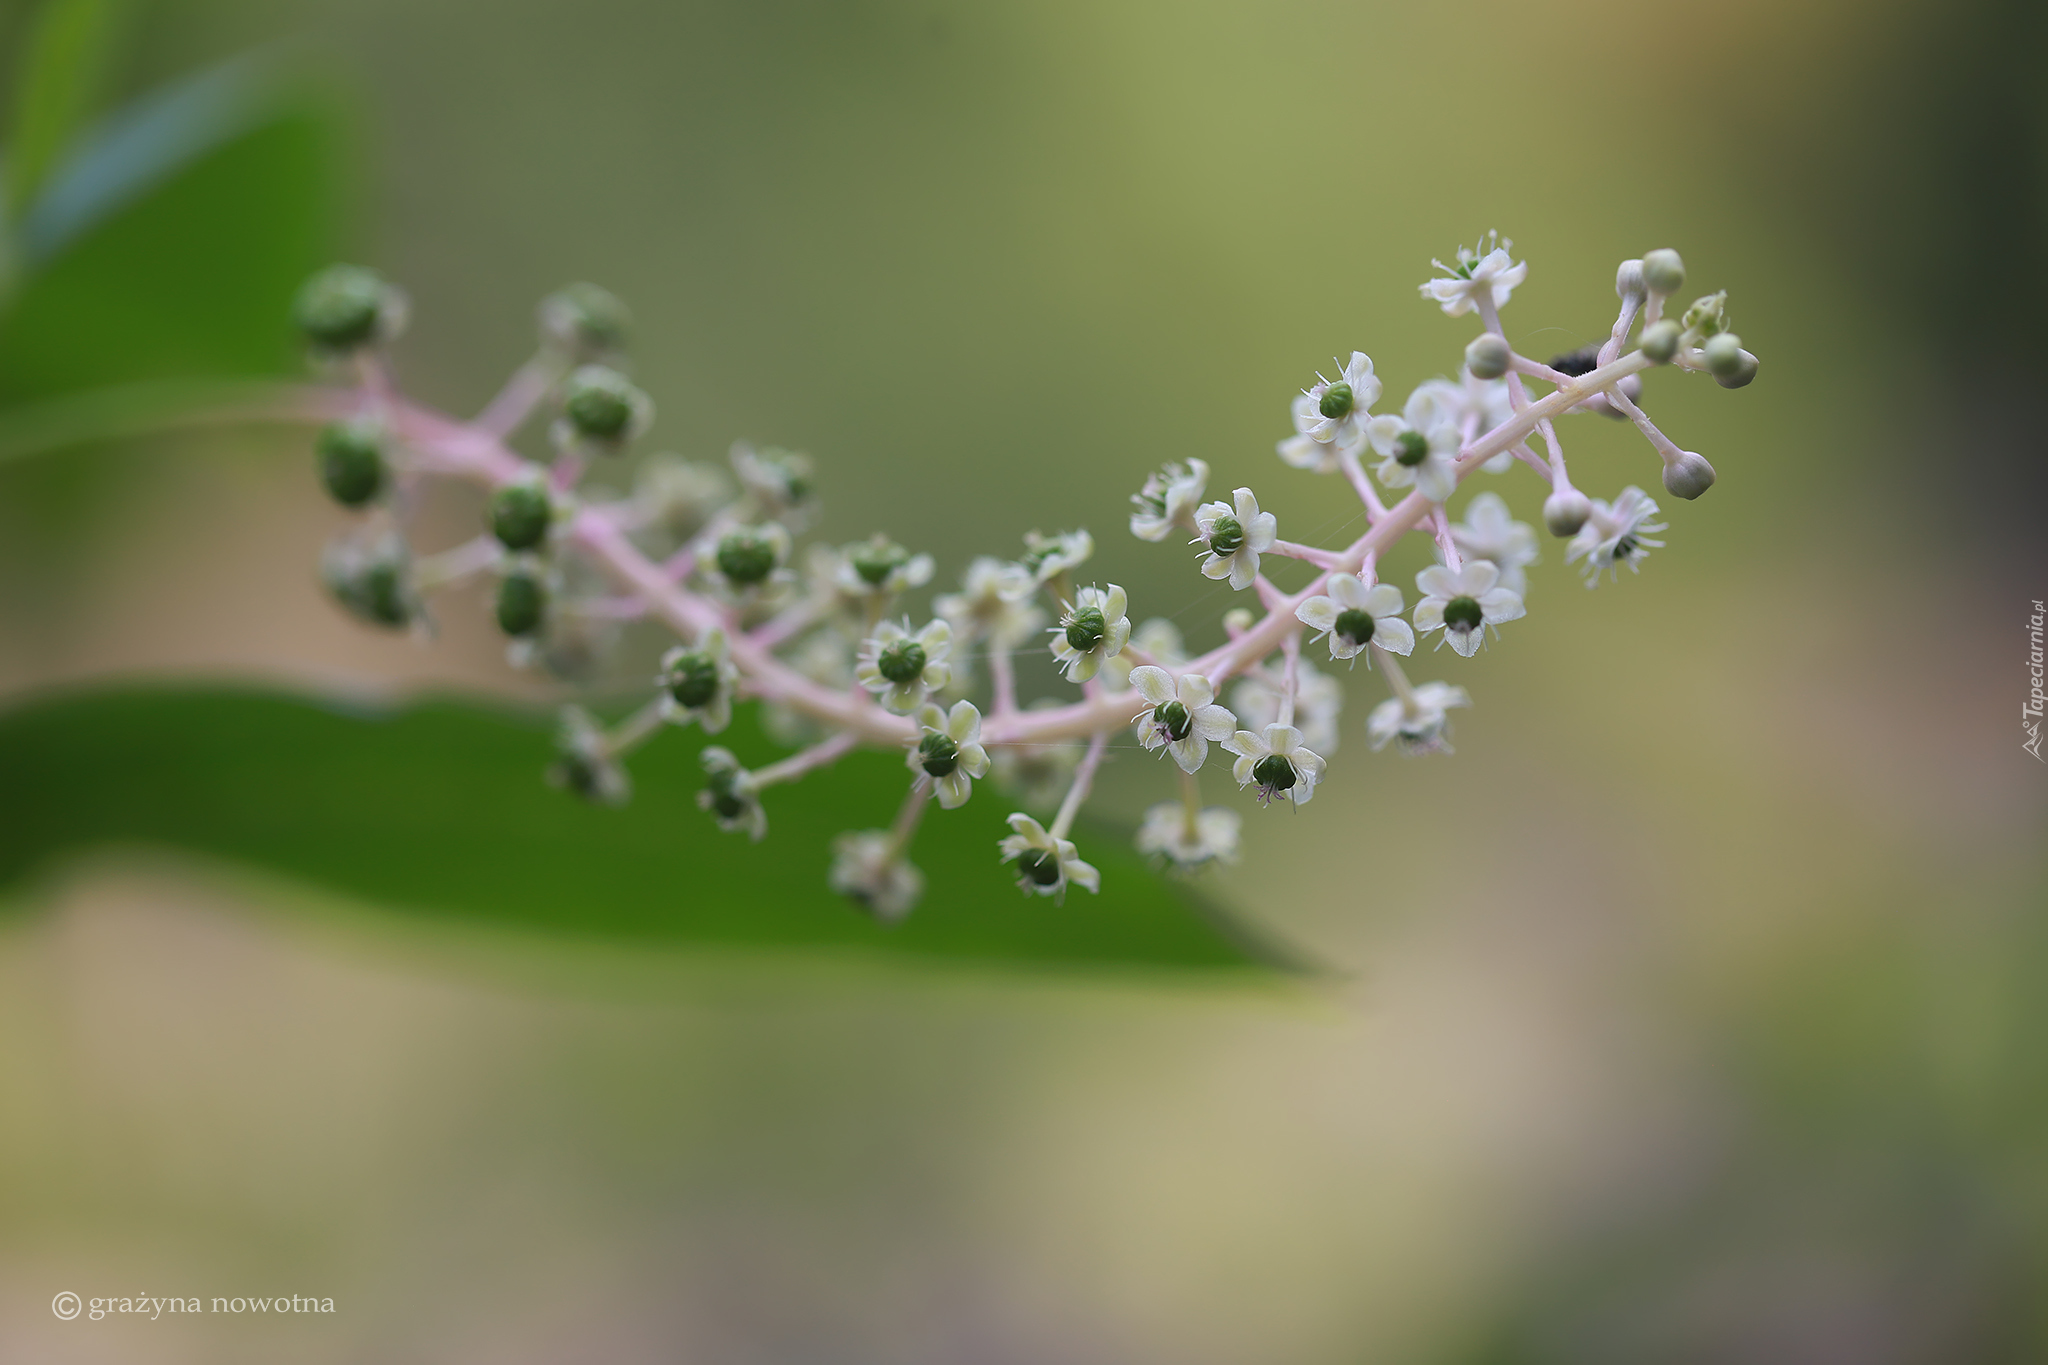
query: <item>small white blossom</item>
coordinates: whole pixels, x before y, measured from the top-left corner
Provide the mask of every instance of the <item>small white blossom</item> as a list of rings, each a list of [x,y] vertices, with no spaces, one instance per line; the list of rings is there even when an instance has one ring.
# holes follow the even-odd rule
[[[734,497],[731,480],[716,466],[694,463],[670,453],[659,453],[645,459],[634,476],[634,503],[650,524],[660,527],[676,540],[686,540],[707,525],[715,513],[727,505]]]
[[[1104,663],[1122,653],[1131,633],[1125,590],[1113,584],[1105,590],[1092,586],[1079,589],[1074,602],[1067,605],[1059,626],[1050,628],[1052,653],[1070,681],[1078,684],[1094,676]]]
[[[1056,808],[1064,796],[1083,753],[1083,746],[1079,740],[1056,740],[1029,744],[1006,744],[995,748],[992,755],[994,779],[1022,804],[1033,809],[1050,811]],[[1054,699],[1044,698],[1027,707],[1027,711],[1051,709],[1060,705]]]
[[[1383,457],[1373,471],[1382,486],[1391,489],[1415,485],[1429,500],[1440,503],[1448,499],[1458,486],[1455,462],[1462,446],[1458,430],[1448,422],[1440,422],[1425,433],[1392,416],[1374,419],[1367,434],[1375,451]]]
[[[788,523],[801,529],[816,506],[812,460],[806,455],[774,447],[756,449],[748,442],[738,441],[730,448],[729,459],[742,486],[767,518]]]
[[[767,833],[767,822],[750,774],[730,751],[718,746],[711,746],[701,751],[700,760],[709,777],[708,786],[698,793],[698,805],[712,814],[720,827],[727,832],[743,832],[758,843]]]
[[[1204,548],[1200,571],[1210,579],[1228,578],[1235,591],[1251,586],[1258,574],[1261,554],[1270,550],[1277,538],[1277,521],[1273,514],[1262,512],[1250,488],[1239,488],[1233,493],[1234,506],[1219,502],[1204,504],[1196,514],[1197,539],[1192,542]]]
[[[1045,535],[1035,530],[1024,535],[1026,550],[1020,561],[1038,583],[1043,584],[1078,567],[1092,555],[1093,547],[1092,537],[1085,529]]]
[[[1431,261],[1449,277],[1431,280],[1419,287],[1423,296],[1439,303],[1446,314],[1455,318],[1476,308],[1475,299],[1486,290],[1495,309],[1506,305],[1513,289],[1526,279],[1527,262],[1510,262],[1512,242],[1492,232],[1481,243],[1481,249],[1459,247],[1454,265]]]
[[[1447,708],[1470,706],[1469,697],[1463,688],[1433,680],[1413,687],[1408,698],[1397,696],[1378,704],[1369,715],[1367,724],[1370,747],[1376,752],[1384,748],[1388,742],[1398,740],[1400,749],[1410,755],[1439,751],[1450,752]]]
[[[1384,582],[1369,588],[1353,574],[1333,575],[1327,585],[1327,594],[1311,597],[1296,607],[1296,618],[1328,640],[1332,661],[1354,659],[1373,642],[1398,655],[1410,655],[1415,639],[1408,623],[1398,618],[1404,604],[1400,589]]]
[[[793,543],[787,530],[776,521],[760,525],[731,527],[719,538],[708,563],[703,566],[703,574],[732,601],[754,601],[762,593],[780,588],[794,580],[786,567]]]
[[[1500,586],[1520,596],[1526,596],[1526,567],[1538,560],[1538,539],[1532,527],[1514,520],[1505,501],[1493,491],[1485,491],[1474,497],[1467,507],[1464,521],[1452,524],[1450,529],[1454,545],[1467,560],[1480,559],[1493,563],[1500,571]]]
[[[1166,802],[1149,807],[1135,841],[1140,852],[1159,856],[1177,871],[1192,872],[1212,861],[1232,864],[1237,860],[1242,822],[1238,812],[1225,808],[1207,808],[1191,815],[1181,802]]]
[[[1281,459],[1292,467],[1314,473],[1326,474],[1339,472],[1340,466],[1337,446],[1316,441],[1307,435],[1296,434],[1277,442],[1276,450]]]
[[[657,684],[663,688],[662,709],[664,719],[676,724],[699,723],[707,734],[717,734],[727,727],[731,717],[733,688],[739,677],[737,668],[730,662],[725,631],[715,627],[707,629],[694,647],[673,647],[662,656]]]
[[[885,924],[900,921],[922,896],[924,881],[921,871],[895,852],[893,836],[887,831],[867,830],[844,833],[835,838],[829,880],[832,889],[858,903]]]
[[[1238,756],[1232,770],[1240,788],[1256,782],[1262,805],[1276,799],[1294,802],[1297,806],[1308,803],[1325,772],[1325,760],[1303,746],[1301,732],[1292,725],[1267,724],[1262,734],[1240,729],[1221,746]]]
[[[1031,571],[1018,564],[984,556],[972,560],[964,577],[964,591],[935,598],[934,613],[949,622],[956,639],[964,643],[986,637],[1002,648],[1013,648],[1042,627],[1043,615],[1028,602],[1036,586]]]
[[[1148,476],[1140,493],[1132,496],[1133,511],[1130,518],[1130,530],[1139,538],[1154,542],[1163,541],[1176,528],[1192,531],[1195,512],[1203,496],[1209,471],[1206,463],[1197,458],[1184,463],[1169,463]]]
[[[886,709],[899,714],[909,714],[924,702],[929,693],[945,686],[951,673],[947,662],[951,648],[951,629],[943,619],[930,622],[913,635],[907,621],[881,621],[861,646],[855,675],[860,684],[879,698]]]
[[[1500,570],[1488,560],[1473,560],[1456,573],[1443,565],[1431,565],[1417,574],[1416,583],[1422,598],[1413,609],[1414,626],[1423,633],[1443,629],[1438,648],[1447,640],[1460,656],[1471,657],[1485,640],[1485,630],[1526,615],[1521,596],[1499,586]]]
[[[559,759],[549,772],[549,781],[581,797],[600,804],[622,806],[631,796],[631,780],[613,755],[603,730],[583,708],[571,705],[562,709],[556,740]]]
[[[1611,570],[1618,579],[1618,565],[1625,563],[1638,574],[1640,562],[1649,548],[1661,548],[1664,543],[1645,534],[1667,530],[1667,524],[1649,520],[1659,512],[1658,504],[1638,487],[1630,486],[1623,489],[1612,505],[1598,499],[1591,500],[1592,514],[1567,547],[1567,562],[1586,557],[1585,580],[1587,588],[1598,586],[1602,572]]]
[[[921,735],[911,746],[906,762],[911,771],[931,778],[939,804],[944,809],[954,809],[965,803],[971,795],[972,781],[987,774],[991,760],[980,740],[981,718],[977,708],[964,700],[955,703],[949,712],[929,703],[916,713]]]
[[[1297,664],[1294,726],[1301,731],[1304,745],[1326,757],[1337,750],[1341,736],[1340,722],[1344,697],[1341,682],[1304,661]],[[1231,702],[1243,727],[1260,731],[1279,719],[1284,680],[1278,671],[1260,668],[1247,673],[1231,691]]]
[[[1425,381],[1412,392],[1403,409],[1403,418],[1414,430],[1426,432],[1447,421],[1462,435],[1469,423],[1472,427],[1474,440],[1506,422],[1514,415],[1510,393],[1506,379],[1479,380],[1466,369],[1461,369],[1458,381],[1437,378]],[[1491,474],[1504,473],[1514,462],[1512,451],[1503,451],[1484,462],[1479,468]]]
[[[843,547],[835,567],[836,587],[851,596],[888,598],[930,581],[934,566],[930,554],[913,554],[878,532],[868,540]]]
[[[1383,390],[1369,357],[1355,350],[1335,381],[1318,376],[1318,382],[1293,399],[1292,414],[1298,436],[1336,451],[1358,451],[1364,444],[1364,428],[1371,406],[1377,402]],[[1305,468],[1322,468],[1322,462],[1308,463],[1313,451],[1282,441],[1280,453],[1291,464]],[[1327,468],[1336,468],[1332,459]]]
[[[1144,749],[1167,748],[1182,771],[1194,773],[1205,763],[1210,741],[1228,738],[1235,731],[1236,719],[1226,707],[1214,704],[1214,690],[1207,676],[1186,672],[1176,681],[1165,669],[1143,665],[1130,671],[1130,685],[1150,705],[1134,719],[1135,730]]]
[[[1022,813],[1014,813],[1007,818],[1013,834],[1001,840],[999,846],[1003,861],[1017,861],[1019,874],[1018,885],[1026,894],[1049,895],[1062,902],[1069,883],[1099,894],[1099,873],[1093,866],[1078,858],[1075,846],[1071,841],[1053,836],[1032,817]]]

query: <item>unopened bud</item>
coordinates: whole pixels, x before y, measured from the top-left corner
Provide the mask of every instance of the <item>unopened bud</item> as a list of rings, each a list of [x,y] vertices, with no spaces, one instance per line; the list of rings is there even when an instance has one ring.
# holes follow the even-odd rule
[[[578,435],[606,447],[618,447],[646,423],[652,407],[644,394],[621,373],[604,366],[587,365],[574,372],[564,384],[564,413],[570,427]]]
[[[330,495],[344,506],[359,507],[373,499],[383,487],[385,478],[382,429],[374,423],[361,421],[345,421],[332,424],[322,430],[317,440],[317,454],[322,481]]]
[[[1466,366],[1474,377],[1484,380],[1498,379],[1507,372],[1512,351],[1505,339],[1492,332],[1485,332],[1474,338],[1468,345],[1465,352]]]
[[[497,623],[506,635],[516,637],[530,635],[539,628],[545,611],[546,601],[545,587],[536,575],[525,571],[514,571],[501,580],[495,611]]]
[[[311,277],[301,288],[295,302],[294,313],[298,326],[317,350],[342,354],[378,341],[389,340],[403,328],[406,311],[404,294],[385,283],[376,272],[364,267],[340,264],[330,266]]]
[[[1632,295],[1640,296],[1646,293],[1644,262],[1640,259],[1630,259],[1621,263],[1617,272],[1615,288],[1618,297],[1625,299]]]
[[[545,487],[538,483],[519,483],[500,488],[489,504],[489,521],[492,531],[507,549],[517,551],[533,549],[541,544],[547,536],[553,512],[551,500]]]
[[[1666,248],[1647,252],[1640,262],[1644,281],[1650,292],[1667,296],[1675,293],[1683,287],[1687,275],[1681,256],[1674,250]]]
[[[1240,634],[1250,629],[1255,619],[1254,613],[1249,608],[1239,607],[1226,612],[1221,621],[1227,633],[1233,636]]]
[[[537,308],[541,346],[578,361],[597,360],[622,350],[631,321],[629,311],[611,292],[588,283],[574,283],[546,297]]]
[[[1566,538],[1576,535],[1591,515],[1591,503],[1587,495],[1574,488],[1566,487],[1553,492],[1545,501],[1542,509],[1546,527],[1555,537]]]
[[[1704,357],[1708,370],[1716,376],[1729,376],[1737,372],[1741,367],[1742,350],[1739,336],[1731,332],[1720,332],[1707,339],[1703,346]]]
[[[1744,387],[1755,379],[1758,367],[1757,357],[1745,350],[1738,350],[1737,363],[1730,373],[1724,375],[1716,374],[1716,382],[1724,388],[1732,389]]]
[[[1662,477],[1664,486],[1674,496],[1688,500],[1697,498],[1715,483],[1716,475],[1710,463],[1697,453],[1683,452],[1679,457],[1665,462]]]
[[[1656,363],[1669,363],[1677,352],[1682,334],[1682,328],[1676,323],[1668,318],[1642,330],[1639,341],[1642,353]]]
[[[1726,311],[1726,290],[1697,299],[1686,311],[1682,320],[1686,330],[1707,337],[1729,329]]]

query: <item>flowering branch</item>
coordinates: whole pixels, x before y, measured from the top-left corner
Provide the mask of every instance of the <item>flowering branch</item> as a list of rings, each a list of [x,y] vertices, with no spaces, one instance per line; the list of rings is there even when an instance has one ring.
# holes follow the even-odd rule
[[[1469,478],[1526,463],[1547,482],[1544,523],[1586,567],[1588,585],[1659,546],[1656,502],[1634,486],[1603,503],[1571,486],[1557,420],[1593,411],[1633,421],[1659,455],[1670,495],[1695,498],[1715,480],[1711,465],[1663,436],[1638,405],[1643,373],[1659,365],[1710,372],[1727,388],[1749,383],[1757,363],[1728,328],[1724,294],[1699,299],[1676,320],[1663,315],[1685,272],[1673,251],[1623,263],[1615,325],[1600,348],[1542,361],[1514,354],[1498,314],[1528,270],[1496,236],[1421,287],[1450,316],[1480,320],[1458,377],[1424,382],[1397,413],[1374,413],[1383,388],[1363,351],[1293,399],[1294,433],[1276,447],[1285,464],[1316,474],[1340,474],[1361,505],[1367,529],[1347,545],[1320,547],[1283,539],[1249,486],[1207,502],[1208,464],[1192,459],[1157,469],[1132,499],[1131,531],[1144,540],[1191,539],[1201,572],[1260,604],[1225,613],[1223,642],[1192,656],[1169,621],[1132,622],[1124,589],[1078,581],[1095,545],[1086,531],[1026,535],[1021,556],[978,558],[922,625],[899,613],[904,597],[931,581],[933,561],[882,536],[793,558],[795,537],[817,513],[808,458],[736,444],[730,473],[660,455],[643,461],[632,496],[604,502],[577,495],[584,470],[624,452],[652,420],[652,402],[614,366],[627,318],[610,294],[579,284],[542,303],[540,351],[471,422],[408,401],[393,384],[381,350],[404,318],[401,295],[368,270],[336,266],[307,284],[297,310],[315,353],[355,383],[294,391],[291,409],[325,425],[317,448],[326,488],[365,520],[327,550],[326,577],[338,601],[368,623],[400,629],[427,620],[424,594],[466,575],[496,573],[496,613],[515,665],[545,668],[589,645],[590,623],[647,616],[675,634],[646,706],[609,734],[574,707],[565,712],[556,780],[596,801],[628,799],[622,755],[669,724],[724,730],[735,698],[759,698],[778,733],[810,732],[809,747],[756,772],[710,746],[700,803],[722,827],[762,838],[769,822],[760,795],[864,745],[902,752],[912,779],[892,827],[848,833],[835,844],[831,885],[885,920],[906,914],[923,889],[908,848],[929,804],[954,810],[990,775],[1022,793],[1064,786],[1051,827],[1019,811],[1000,850],[1026,892],[1056,897],[1100,883],[1070,838],[1113,734],[1132,725],[1142,746],[1175,760],[1182,791],[1149,812],[1138,845],[1184,872],[1237,856],[1237,813],[1200,805],[1198,774],[1215,742],[1262,803],[1310,801],[1336,744],[1343,688],[1302,656],[1310,636],[1335,662],[1365,661],[1390,690],[1367,719],[1369,747],[1448,752],[1448,710],[1470,704],[1462,687],[1409,681],[1400,662],[1425,635],[1466,658],[1522,616],[1537,537],[1491,491],[1474,496],[1454,523],[1446,504]],[[470,481],[487,489],[489,536],[415,560],[394,492],[430,476]],[[1020,705],[1013,655],[1040,638],[1079,698]],[[1377,571],[1388,550],[1412,531],[1426,536],[1438,561],[1416,574],[1414,608]],[[513,452],[507,439],[544,413],[554,458],[542,465]],[[1304,561],[1317,572],[1303,589],[1285,593],[1260,571],[1268,554]],[[983,718],[972,664],[986,658],[991,711]]]

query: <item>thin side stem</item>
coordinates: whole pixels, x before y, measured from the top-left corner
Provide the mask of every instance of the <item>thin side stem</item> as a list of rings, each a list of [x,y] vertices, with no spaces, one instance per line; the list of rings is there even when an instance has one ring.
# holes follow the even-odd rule
[[[1094,735],[1084,756],[1077,768],[1072,783],[1049,831],[1054,838],[1066,838],[1089,792],[1095,772],[1105,753],[1110,732],[1104,729]]]
[[[859,737],[850,731],[842,731],[808,748],[752,773],[752,784],[757,788],[796,780],[815,768],[831,763],[854,747]]]
[[[663,726],[665,697],[658,696],[637,710],[605,736],[605,752],[612,757],[622,756],[644,742]]]
[[[525,422],[561,376],[563,369],[561,362],[545,354],[537,354],[520,367],[470,424],[474,428],[501,440],[511,435]]]

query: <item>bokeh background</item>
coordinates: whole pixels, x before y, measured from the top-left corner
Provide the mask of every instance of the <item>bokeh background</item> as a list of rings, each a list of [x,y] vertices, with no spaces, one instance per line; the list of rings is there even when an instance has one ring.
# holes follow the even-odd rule
[[[54,1361],[383,1360],[1729,1362],[2029,1361],[2048,1357],[2047,772],[2020,749],[2027,613],[2048,590],[2038,392],[2048,236],[2044,10],[2021,0],[1699,5],[692,3],[352,2],[137,5],[105,77],[109,105],[232,55],[259,51],[292,74],[263,118],[12,294],[0,346],[0,694],[10,703],[116,679],[231,678],[362,697],[456,690],[539,700],[546,689],[506,669],[482,608],[449,610],[432,649],[364,633],[321,600],[312,565],[341,518],[317,495],[301,432],[251,427],[75,441],[87,387],[297,372],[284,314],[297,279],[336,254],[376,262],[414,296],[402,375],[427,400],[473,409],[529,351],[533,300],[569,278],[597,279],[635,308],[637,371],[661,409],[652,445],[715,459],[737,435],[816,453],[834,541],[882,529],[957,568],[1036,525],[1092,526],[1102,574],[1206,644],[1226,602],[1176,554],[1121,535],[1124,499],[1162,458],[1206,458],[1222,488],[1249,481],[1295,539],[1337,534],[1329,487],[1274,460],[1289,395],[1334,351],[1369,350],[1394,394],[1455,365],[1468,331],[1414,296],[1430,260],[1497,226],[1532,263],[1506,319],[1521,349],[1548,355],[1605,333],[1617,260],[1675,244],[1702,288],[1724,287],[1762,377],[1742,392],[1652,376],[1659,420],[1721,471],[1640,576],[1588,594],[1549,543],[1528,616],[1481,658],[1421,665],[1472,690],[1454,758],[1365,754],[1371,680],[1354,678],[1333,780],[1306,812],[1259,817],[1218,898],[1343,972],[1296,985],[892,966],[825,955],[717,955],[420,926],[304,887],[178,861],[87,860],[14,895],[0,919],[0,1357]],[[47,1304],[64,1288],[86,1295],[300,1293],[334,1298],[331,1318],[56,1321]],[[1564,429],[1579,484],[1602,496],[1657,472],[1629,432],[1581,417]],[[1159,773],[1128,756],[1107,772],[1104,805],[1129,817],[1162,793]],[[1542,489],[1520,472],[1496,485],[1532,521]]]

